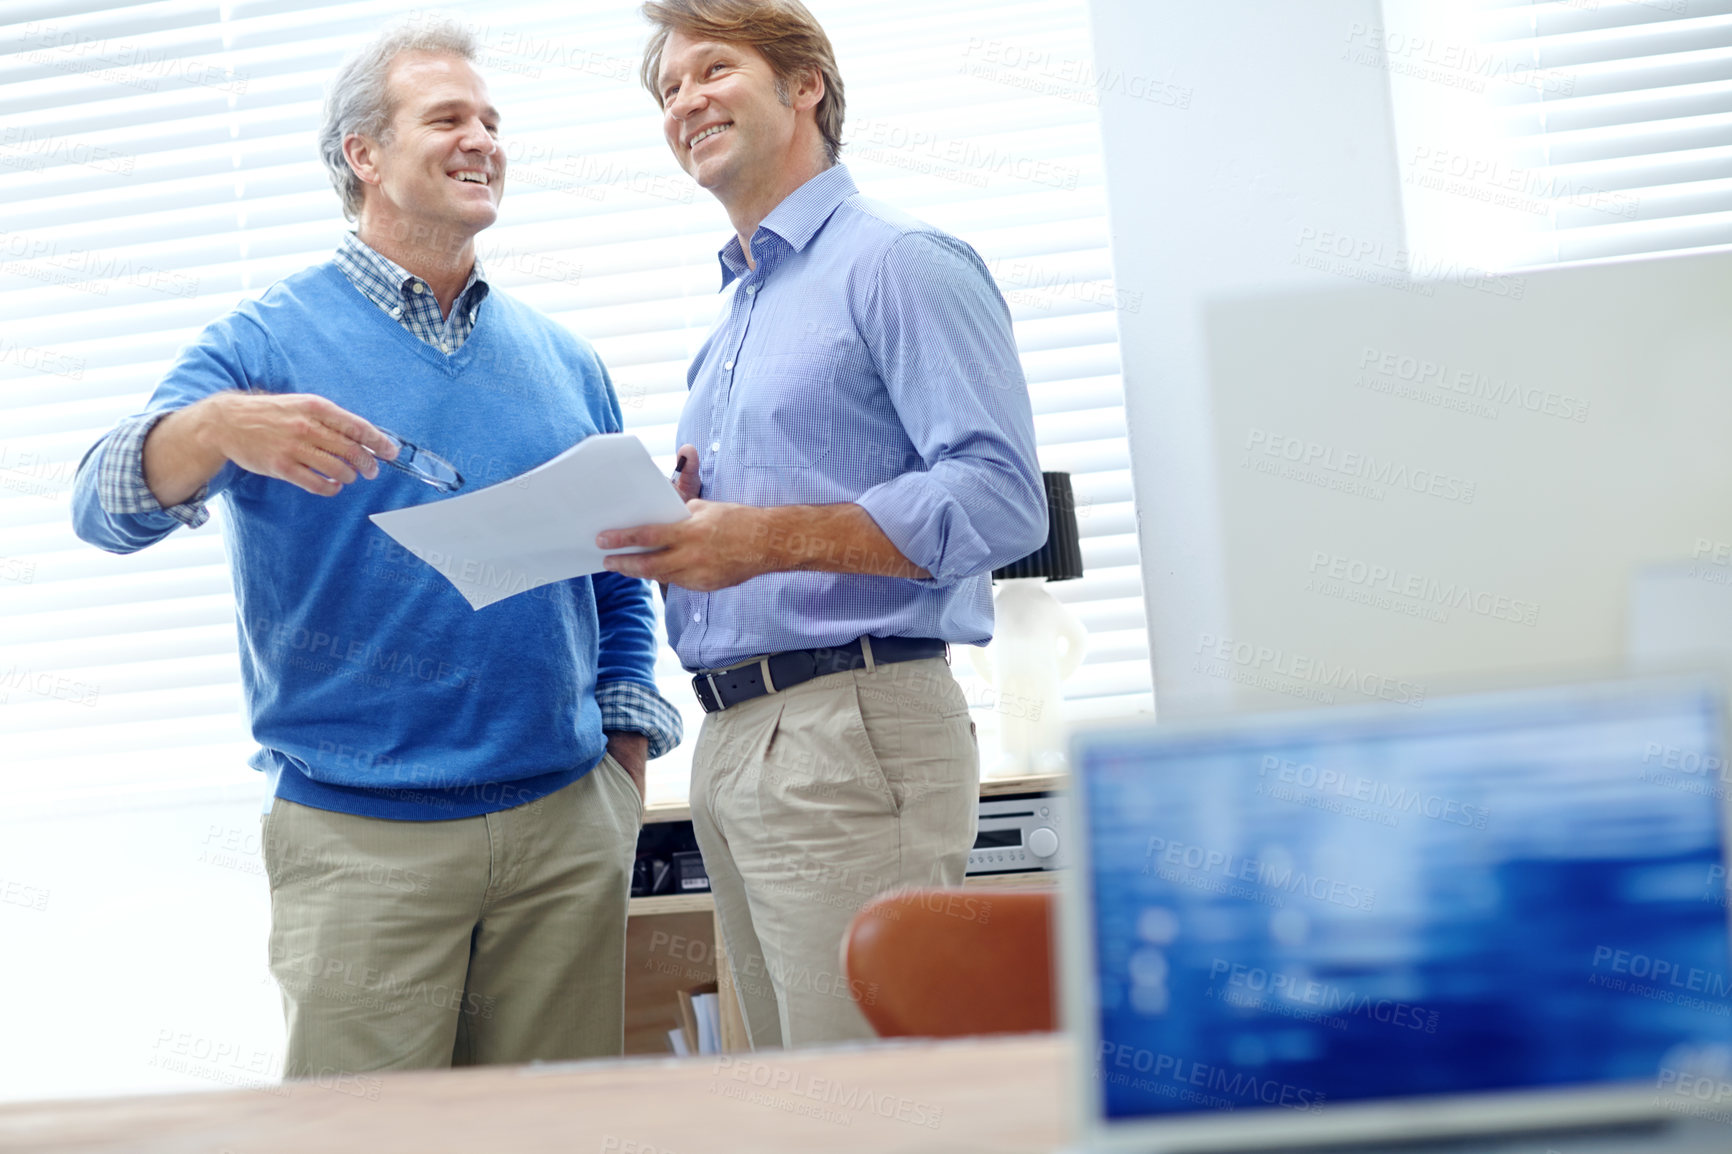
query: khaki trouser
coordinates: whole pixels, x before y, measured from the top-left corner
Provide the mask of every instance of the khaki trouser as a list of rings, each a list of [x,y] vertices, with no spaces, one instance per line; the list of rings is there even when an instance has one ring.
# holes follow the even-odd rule
[[[960,885],[974,838],[978,809],[978,754],[966,701],[942,657],[828,675],[706,716],[694,753],[690,806],[745,1022],[754,1048],[803,1045],[873,1036],[854,1000],[871,1001],[877,991],[850,986],[841,966],[840,949],[847,923],[873,895],[901,885]]]
[[[425,822],[376,819],[320,810],[277,798],[263,820],[263,847],[272,900],[270,967],[281,988],[288,1030],[284,1077],[618,1055],[622,1051],[624,942],[631,869],[642,811],[641,798],[625,769],[608,756],[580,780],[532,803],[472,818]]]

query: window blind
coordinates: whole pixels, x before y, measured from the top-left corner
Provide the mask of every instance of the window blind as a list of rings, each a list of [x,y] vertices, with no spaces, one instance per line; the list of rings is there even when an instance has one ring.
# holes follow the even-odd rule
[[[346,225],[313,146],[324,87],[340,58],[384,22],[417,9],[402,0],[100,3],[47,0],[8,4],[0,30],[0,186],[8,205],[0,242],[0,787],[12,804],[84,805],[107,799],[257,788],[240,690],[220,500],[208,525],[124,558],[79,543],[70,531],[69,494],[78,459],[120,416],[139,410],[178,348],[223,311],[332,252]],[[1073,473],[1088,576],[1053,587],[1090,628],[1090,657],[1065,689],[1076,717],[1149,707],[1150,683],[1116,328],[1139,319],[1140,305],[1112,288],[1095,108],[1107,79],[1092,73],[1084,2],[815,2],[810,5],[835,42],[849,100],[844,157],[864,191],[956,233],[980,250],[1009,300],[1034,405],[1043,468]],[[500,221],[477,241],[491,281],[592,340],[614,376],[628,426],[670,467],[687,366],[717,314],[717,250],[730,232],[721,208],[674,165],[635,67],[646,31],[631,4],[497,2],[466,16],[484,44],[480,68],[501,111],[509,165]],[[684,797],[690,743],[651,766],[651,800]],[[664,647],[657,676],[695,733],[700,716],[679,663]],[[994,719],[993,693],[957,663],[986,732]]]
[[[1493,269],[1706,249],[1732,244],[1732,0],[1490,0],[1458,8],[1439,0],[1386,0],[1385,54],[1389,62],[1414,247],[1469,246]]]

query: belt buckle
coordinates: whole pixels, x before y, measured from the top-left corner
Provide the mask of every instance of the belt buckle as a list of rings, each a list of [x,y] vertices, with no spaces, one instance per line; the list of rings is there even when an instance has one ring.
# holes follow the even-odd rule
[[[691,680],[693,692],[705,714],[718,712],[723,708],[711,674],[695,674]]]

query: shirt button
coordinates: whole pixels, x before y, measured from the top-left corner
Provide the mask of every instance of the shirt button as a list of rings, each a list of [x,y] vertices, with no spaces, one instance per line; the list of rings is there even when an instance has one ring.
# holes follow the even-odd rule
[[[393,307],[390,311],[390,315],[394,317],[400,317],[403,311],[401,307]]]
[[[693,611],[692,618],[694,622],[702,622],[702,616],[701,612]]]
[[[734,361],[729,360],[724,363],[723,369],[730,372],[734,366]]]
[[[752,285],[746,287],[746,293],[749,295],[754,295],[758,286]]]
[[[451,352],[451,346],[449,342],[442,342],[440,346],[441,350],[447,353]]]
[[[418,295],[425,293],[425,286],[419,282],[414,282],[411,287],[413,292]]]
[[[718,452],[721,447],[721,443],[718,441],[712,443],[710,447],[712,452]]]

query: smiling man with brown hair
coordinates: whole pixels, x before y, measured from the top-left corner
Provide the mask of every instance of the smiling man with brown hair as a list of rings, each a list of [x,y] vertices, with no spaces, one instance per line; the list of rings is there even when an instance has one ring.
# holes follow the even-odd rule
[[[736,234],[721,251],[723,315],[692,364],[679,432],[688,520],[602,535],[602,546],[645,545],[656,552],[609,558],[609,568],[666,582],[668,631],[707,715],[693,758],[691,811],[753,1046],[790,1045],[871,1036],[840,971],[839,946],[846,922],[874,893],[906,883],[960,883],[974,836],[979,763],[967,704],[946,663],[948,643],[985,643],[992,633],[989,572],[1040,547],[1048,522],[1027,393],[1006,306],[981,259],[960,240],[860,194],[841,163],[844,91],[828,36],[798,0],[668,0],[643,7],[653,26],[641,77],[662,108],[665,140],[681,166],[725,207]]]
[[[126,553],[205,520],[210,498],[224,497],[248,714],[271,795],[262,829],[272,908],[270,959],[288,1018],[285,1076],[612,1055],[622,1049],[624,930],[646,762],[679,740],[679,716],[654,691],[654,618],[646,582],[612,573],[560,582],[473,611],[451,583],[386,538],[368,516],[528,471],[591,434],[621,431],[621,411],[606,372],[588,343],[486,283],[473,238],[495,222],[507,170],[498,114],[476,69],[474,36],[451,23],[413,21],[387,30],[345,62],[333,82],[319,139],[322,157],[355,228],[330,260],[286,278],[211,324],[178,356],[147,405],[91,449],[78,473],[74,520],[84,539]]]

